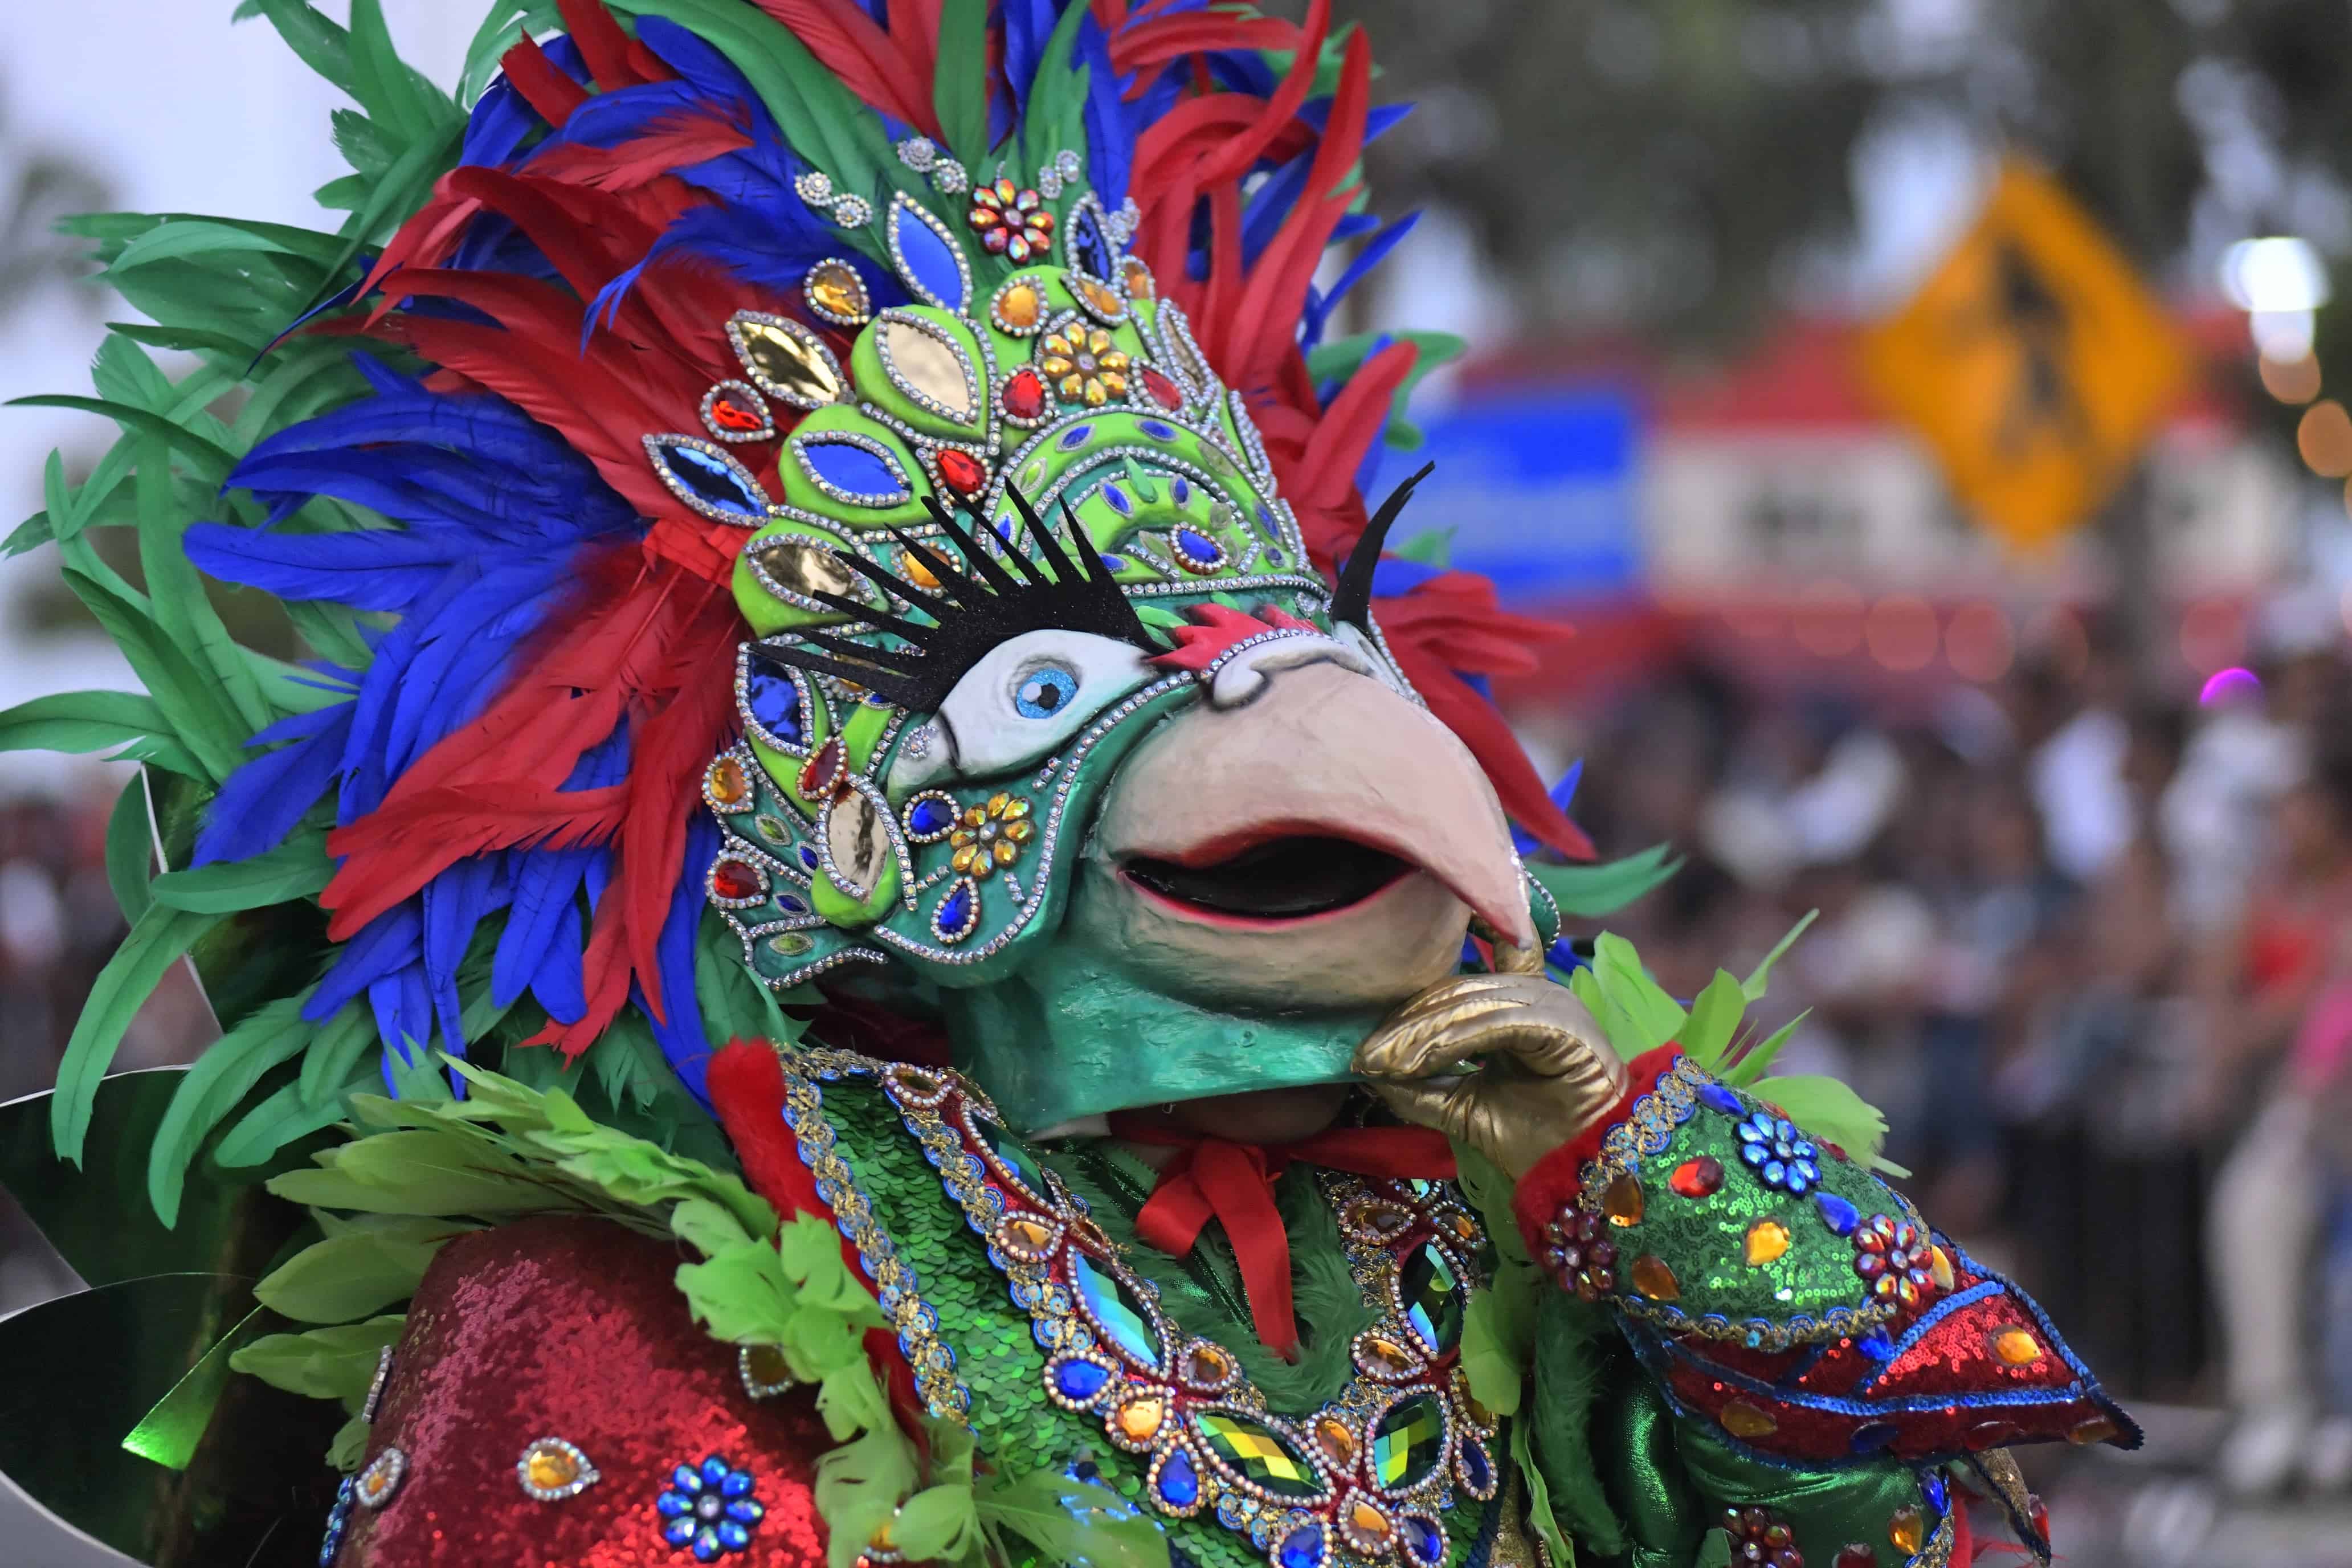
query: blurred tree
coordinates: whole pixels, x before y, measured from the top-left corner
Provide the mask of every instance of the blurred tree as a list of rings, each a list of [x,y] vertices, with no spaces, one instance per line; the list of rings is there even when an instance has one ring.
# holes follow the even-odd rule
[[[1465,214],[1528,320],[1623,321],[1686,340],[1735,334],[1780,304],[1835,295],[1853,237],[1853,166],[1864,148],[1922,125],[2050,163],[2134,254],[2160,274],[2248,232],[2299,231],[2328,249],[2352,250],[2352,6],[2342,0],[1339,0],[1339,13],[1383,39],[1384,94],[1423,106],[1374,150],[1381,202],[1395,210],[1440,200]]]

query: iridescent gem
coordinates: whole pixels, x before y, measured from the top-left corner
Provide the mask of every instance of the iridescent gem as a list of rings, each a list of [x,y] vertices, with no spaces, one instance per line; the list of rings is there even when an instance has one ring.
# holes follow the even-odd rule
[[[1071,1281],[1095,1324],[1137,1363],[1156,1373],[1161,1366],[1157,1330],[1140,1299],[1123,1279],[1097,1267],[1086,1254],[1075,1250],[1069,1253]]]
[[[1484,1444],[1475,1436],[1465,1435],[1457,1445],[1455,1464],[1457,1478],[1473,1497],[1480,1500],[1490,1499],[1496,1490],[1496,1479],[1492,1460]]]
[[[1896,1550],[1907,1556],[1917,1553],[1925,1539],[1925,1521],[1920,1510],[1911,1505],[1905,1505],[1894,1510],[1888,1521],[1888,1539]]]
[[[722,383],[710,395],[705,406],[706,416],[713,429],[730,437],[751,437],[772,430],[772,421],[765,409],[756,405],[740,393],[730,389],[730,384]]]
[[[1923,1492],[1929,1505],[1939,1514],[1947,1510],[1948,1502],[1948,1487],[1942,1475],[1932,1469],[1923,1475],[1921,1481]]]
[[[1700,1084],[1696,1091],[1696,1100],[1708,1108],[1723,1114],[1743,1118],[1747,1111],[1737,1097],[1719,1084],[1710,1081]]]
[[[976,928],[979,911],[979,895],[976,884],[970,877],[959,879],[935,906],[931,919],[932,931],[942,942],[960,942]]]
[[[1955,1288],[1957,1281],[1955,1269],[1950,1258],[1944,1247],[1939,1245],[1930,1247],[1930,1272],[1938,1291],[1949,1291]]]
[[[1777,1429],[1777,1419],[1768,1412],[1746,1400],[1733,1399],[1723,1407],[1718,1418],[1725,1430],[1736,1436],[1747,1439],[1759,1438],[1769,1435]]]
[[[1370,1452],[1372,1479],[1383,1490],[1393,1493],[1409,1490],[1433,1475],[1444,1461],[1446,1432],[1443,1407],[1435,1395],[1421,1394],[1400,1401],[1389,1408],[1372,1431]]]
[[[1261,1421],[1230,1411],[1204,1411],[1194,1416],[1194,1426],[1212,1458],[1233,1476],[1285,1500],[1319,1498],[1327,1489],[1310,1462],[1283,1435]]]
[[[1612,1226],[1628,1227],[1640,1222],[1644,1213],[1645,1200],[1640,1182],[1630,1173],[1622,1173],[1612,1180],[1604,1189],[1601,1199],[1601,1211]]]
[[[1814,1201],[1823,1224],[1832,1234],[1842,1237],[1851,1236],[1860,1222],[1859,1212],[1852,1203],[1825,1191],[1815,1191]]]
[[[936,219],[902,193],[893,200],[887,225],[899,272],[914,291],[932,304],[955,312],[964,310],[969,284],[961,255]]]
[[[764,660],[749,660],[744,673],[744,700],[751,719],[766,734],[789,744],[798,744],[803,733],[800,719],[800,692],[794,679]]]
[[[815,944],[814,938],[804,931],[787,931],[779,933],[770,938],[767,944],[770,950],[780,956],[790,959],[803,956],[813,950]]]
[[[1669,1176],[1669,1188],[1677,1194],[1691,1199],[1706,1198],[1720,1189],[1724,1179],[1724,1168],[1719,1161],[1711,1156],[1701,1156],[1682,1162]]]
[[[828,799],[843,781],[845,770],[845,753],[839,736],[828,738],[801,769],[797,781],[798,789],[803,799],[817,800]]]
[[[1150,439],[1163,443],[1172,442],[1178,437],[1178,432],[1174,427],[1159,420],[1144,419],[1138,422],[1138,429]]]
[[[1212,571],[1223,565],[1226,558],[1223,549],[1213,539],[1192,528],[1181,526],[1172,531],[1171,537],[1179,564],[1196,573]]]
[[[1434,1242],[1425,1242],[1406,1258],[1399,1276],[1399,1295],[1411,1328],[1433,1353],[1442,1354],[1453,1349],[1459,1341],[1464,1322],[1464,1291],[1450,1259]]]
[[[1654,1254],[1645,1253],[1635,1258],[1629,1271],[1630,1281],[1639,1293],[1653,1301],[1673,1301],[1680,1297],[1679,1284],[1673,1271],[1664,1259]]]

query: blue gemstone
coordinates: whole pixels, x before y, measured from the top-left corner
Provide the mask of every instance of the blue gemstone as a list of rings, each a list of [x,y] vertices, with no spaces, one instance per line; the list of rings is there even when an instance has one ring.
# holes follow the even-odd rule
[[[821,862],[817,852],[812,846],[803,845],[798,848],[798,858],[804,868],[813,871],[818,869]]]
[[[1069,256],[1080,268],[1104,280],[1114,277],[1115,250],[1102,228],[1095,207],[1090,204],[1081,207],[1074,216],[1068,230]]]
[[[1065,451],[1075,451],[1088,439],[1093,432],[1090,424],[1081,424],[1072,426],[1064,432],[1057,441],[1058,447]]]
[[[811,437],[801,444],[800,450],[810,470],[826,483],[845,493],[903,498],[908,492],[907,481],[896,464],[864,447],[843,440]]]
[[[1874,1452],[1892,1443],[1898,1435],[1898,1430],[1893,1424],[1885,1422],[1873,1422],[1857,1428],[1849,1438],[1850,1450],[1857,1455]]]
[[[1800,1157],[1793,1168],[1793,1173],[1809,1184],[1819,1180],[1819,1170],[1810,1157]]]
[[[1483,1444],[1465,1440],[1460,1450],[1464,1476],[1466,1482],[1475,1491],[1486,1491],[1493,1480],[1491,1461]]]
[[[767,509],[766,496],[748,472],[731,460],[690,445],[655,443],[656,457],[666,471],[690,495],[718,510],[733,516],[765,517]]]
[[[946,831],[952,826],[956,814],[950,803],[935,796],[918,800],[909,811],[907,825],[914,834],[928,836]]]
[[[1811,1178],[1806,1173],[1811,1167],[1800,1165],[1790,1170],[1785,1182],[1786,1189],[1793,1195],[1801,1196],[1811,1184]]]
[[[721,1495],[730,1499],[747,1496],[753,1490],[754,1478],[750,1472],[742,1470],[730,1470],[720,1483]]]
[[[1745,1110],[1736,1096],[1719,1084],[1709,1082],[1699,1085],[1696,1092],[1698,1101],[1711,1109],[1726,1115],[1739,1116],[1745,1115]]]
[[[672,1483],[677,1489],[689,1496],[698,1495],[703,1489],[702,1478],[694,1468],[681,1465],[673,1471]]]
[[[1061,1363],[1055,1370],[1055,1386],[1064,1397],[1076,1401],[1091,1400],[1108,1383],[1110,1373],[1097,1363],[1082,1360],[1072,1360]]]
[[[1787,1178],[1787,1166],[1780,1160],[1772,1160],[1763,1165],[1760,1174],[1768,1184],[1778,1186],[1783,1184]]]
[[[889,214],[889,226],[901,271],[910,283],[950,310],[961,310],[967,303],[965,276],[957,253],[950,243],[908,208],[894,204]]]
[[[1173,441],[1177,436],[1176,429],[1161,421],[1150,419],[1139,421],[1139,429],[1150,438],[1162,442]]]
[[[1822,1220],[1832,1234],[1841,1237],[1850,1236],[1859,1225],[1859,1214],[1854,1205],[1843,1199],[1827,1192],[1817,1192],[1813,1196]]]
[[[744,1525],[732,1520],[719,1521],[717,1527],[718,1538],[724,1547],[731,1551],[741,1551],[749,1545],[751,1534]]]
[[[1173,540],[1176,549],[1190,561],[1205,566],[1222,563],[1223,556],[1223,549],[1213,540],[1189,528],[1179,528],[1174,531]]]
[[[697,1561],[706,1563],[714,1562],[723,1551],[716,1527],[705,1525],[694,1534],[691,1552]]]
[[[1171,478],[1171,488],[1172,500],[1179,505],[1188,504],[1191,497],[1191,486],[1184,478],[1179,476]],[[1152,427],[1151,423],[1147,422],[1144,427],[1149,432]]]
[[[715,1485],[723,1482],[729,1475],[730,1468],[727,1460],[714,1453],[707,1457],[700,1467],[702,1477],[707,1483]]]
[[[694,1538],[698,1527],[692,1517],[682,1517],[672,1521],[663,1529],[663,1539],[671,1546],[685,1546]]]
[[[1269,540],[1276,540],[1279,536],[1278,526],[1272,513],[1262,502],[1255,506],[1255,517],[1260,531]]]
[[[1284,564],[1286,558],[1282,551],[1269,546],[1264,552],[1266,560],[1270,564],[1278,566]]]
[[[1279,1568],[1318,1568],[1324,1558],[1324,1532],[1321,1525],[1309,1523],[1299,1527],[1283,1538],[1276,1551],[1276,1561]]]
[[[942,933],[961,931],[971,921],[971,891],[969,888],[958,887],[952,890],[935,910],[933,922],[936,931]]]
[[[1125,556],[1113,553],[1102,553],[1099,558],[1103,564],[1108,569],[1114,571],[1124,570],[1129,563]]]
[[[796,743],[802,739],[799,689],[793,679],[776,668],[759,659],[748,663],[745,685],[746,701],[754,721],[772,737]]]
[[[1769,1151],[1760,1143],[1748,1142],[1742,1146],[1741,1156],[1744,1162],[1751,1165],[1761,1165],[1769,1156]]]
[[[783,912],[795,914],[806,912],[806,905],[796,896],[787,894],[777,896],[775,902]]]
[[[1433,1521],[1416,1515],[1407,1515],[1400,1521],[1406,1551],[1416,1563],[1433,1566],[1439,1561],[1444,1542],[1443,1533]]]
[[[675,1518],[692,1512],[692,1502],[683,1494],[675,1490],[665,1490],[656,1499],[656,1511],[665,1518]]]
[[[1160,1500],[1174,1508],[1190,1508],[1199,1500],[1200,1485],[1197,1470],[1188,1451],[1181,1447],[1172,1448],[1160,1468],[1155,1485]]]
[[[1106,484],[1102,489],[1103,495],[1113,510],[1123,516],[1132,515],[1133,503],[1122,489],[1116,485]]]
[[[1931,1470],[1922,1478],[1923,1490],[1927,1500],[1938,1514],[1945,1512],[1948,1502],[1948,1488],[1942,1474]]]
[[[1857,1340],[1856,1346],[1864,1355],[1874,1361],[1882,1363],[1891,1360],[1895,1352],[1895,1345],[1891,1337],[1882,1329],[1874,1329]]]

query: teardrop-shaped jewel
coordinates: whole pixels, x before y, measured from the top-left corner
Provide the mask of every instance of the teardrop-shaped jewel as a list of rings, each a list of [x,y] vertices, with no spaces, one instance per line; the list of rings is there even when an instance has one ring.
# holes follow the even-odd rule
[[[933,935],[944,943],[952,944],[966,940],[977,927],[980,912],[980,892],[975,879],[966,876],[958,878],[934,906],[930,921]]]
[[[772,438],[777,432],[772,418],[758,388],[745,383],[730,380],[718,383],[705,395],[700,408],[705,426],[713,437],[723,442],[737,443]]]
[[[768,497],[750,470],[714,445],[694,437],[666,435],[643,437],[643,442],[661,483],[691,510],[718,521],[747,524],[765,521],[768,510]]]
[[[1068,265],[1097,279],[1107,280],[1116,276],[1116,248],[1108,238],[1099,201],[1089,195],[1074,205],[1066,232],[1065,257]]]
[[[970,303],[971,285],[969,268],[951,234],[940,220],[902,193],[894,197],[887,225],[889,249],[898,272],[911,290],[926,302],[961,314]]]
[[[1459,1342],[1464,1322],[1465,1291],[1450,1258],[1433,1242],[1425,1242],[1405,1258],[1399,1275],[1399,1297],[1411,1328],[1433,1355],[1451,1351]]]
[[[833,351],[812,329],[795,321],[761,312],[740,311],[727,324],[728,336],[748,374],[760,390],[803,409],[814,409],[842,400],[848,391],[847,380]],[[856,304],[862,307],[863,284],[859,284]]]
[[[885,829],[883,813],[873,798],[862,791],[852,789],[842,793],[826,813],[824,827],[829,854],[831,879],[854,899],[869,899],[881,889],[897,851]]]
[[[829,258],[812,266],[803,279],[803,292],[809,306],[820,318],[835,325],[858,326],[869,320],[872,310],[870,298],[861,275],[848,260]]]
[[[951,342],[938,328],[911,313],[892,310],[875,327],[878,354],[892,384],[919,406],[961,425],[978,424],[980,383],[960,346]]]
[[[1198,1470],[1187,1447],[1179,1444],[1171,1447],[1158,1464],[1152,1476],[1151,1495],[1162,1510],[1181,1516],[1193,1509],[1200,1501],[1201,1489]]]
[[[1161,1352],[1155,1320],[1128,1282],[1100,1267],[1081,1251],[1069,1254],[1070,1279],[1083,1309],[1097,1329],[1131,1360],[1146,1370],[1157,1373],[1161,1370]]]

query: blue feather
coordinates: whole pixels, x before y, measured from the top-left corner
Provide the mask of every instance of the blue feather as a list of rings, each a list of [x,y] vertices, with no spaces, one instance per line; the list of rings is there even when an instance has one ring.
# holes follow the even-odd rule
[[[422,959],[421,923],[414,903],[404,903],[370,921],[341,948],[303,1013],[305,1019],[321,1023],[383,977]]]
[[[698,809],[690,822],[680,878],[657,942],[657,961],[665,1017],[655,1018],[640,990],[636,994],[637,1005],[646,1014],[667,1060],[697,1099],[707,1100],[706,1075],[712,1046],[704,1028],[696,985],[695,969],[698,933],[707,910],[703,891],[706,876],[719,851],[720,834],[709,811]]]
[[[211,804],[192,858],[193,867],[245,860],[278,846],[334,783],[349,737],[356,704],[346,701],[279,721],[254,737],[249,746],[294,741],[244,765],[232,774]]]

